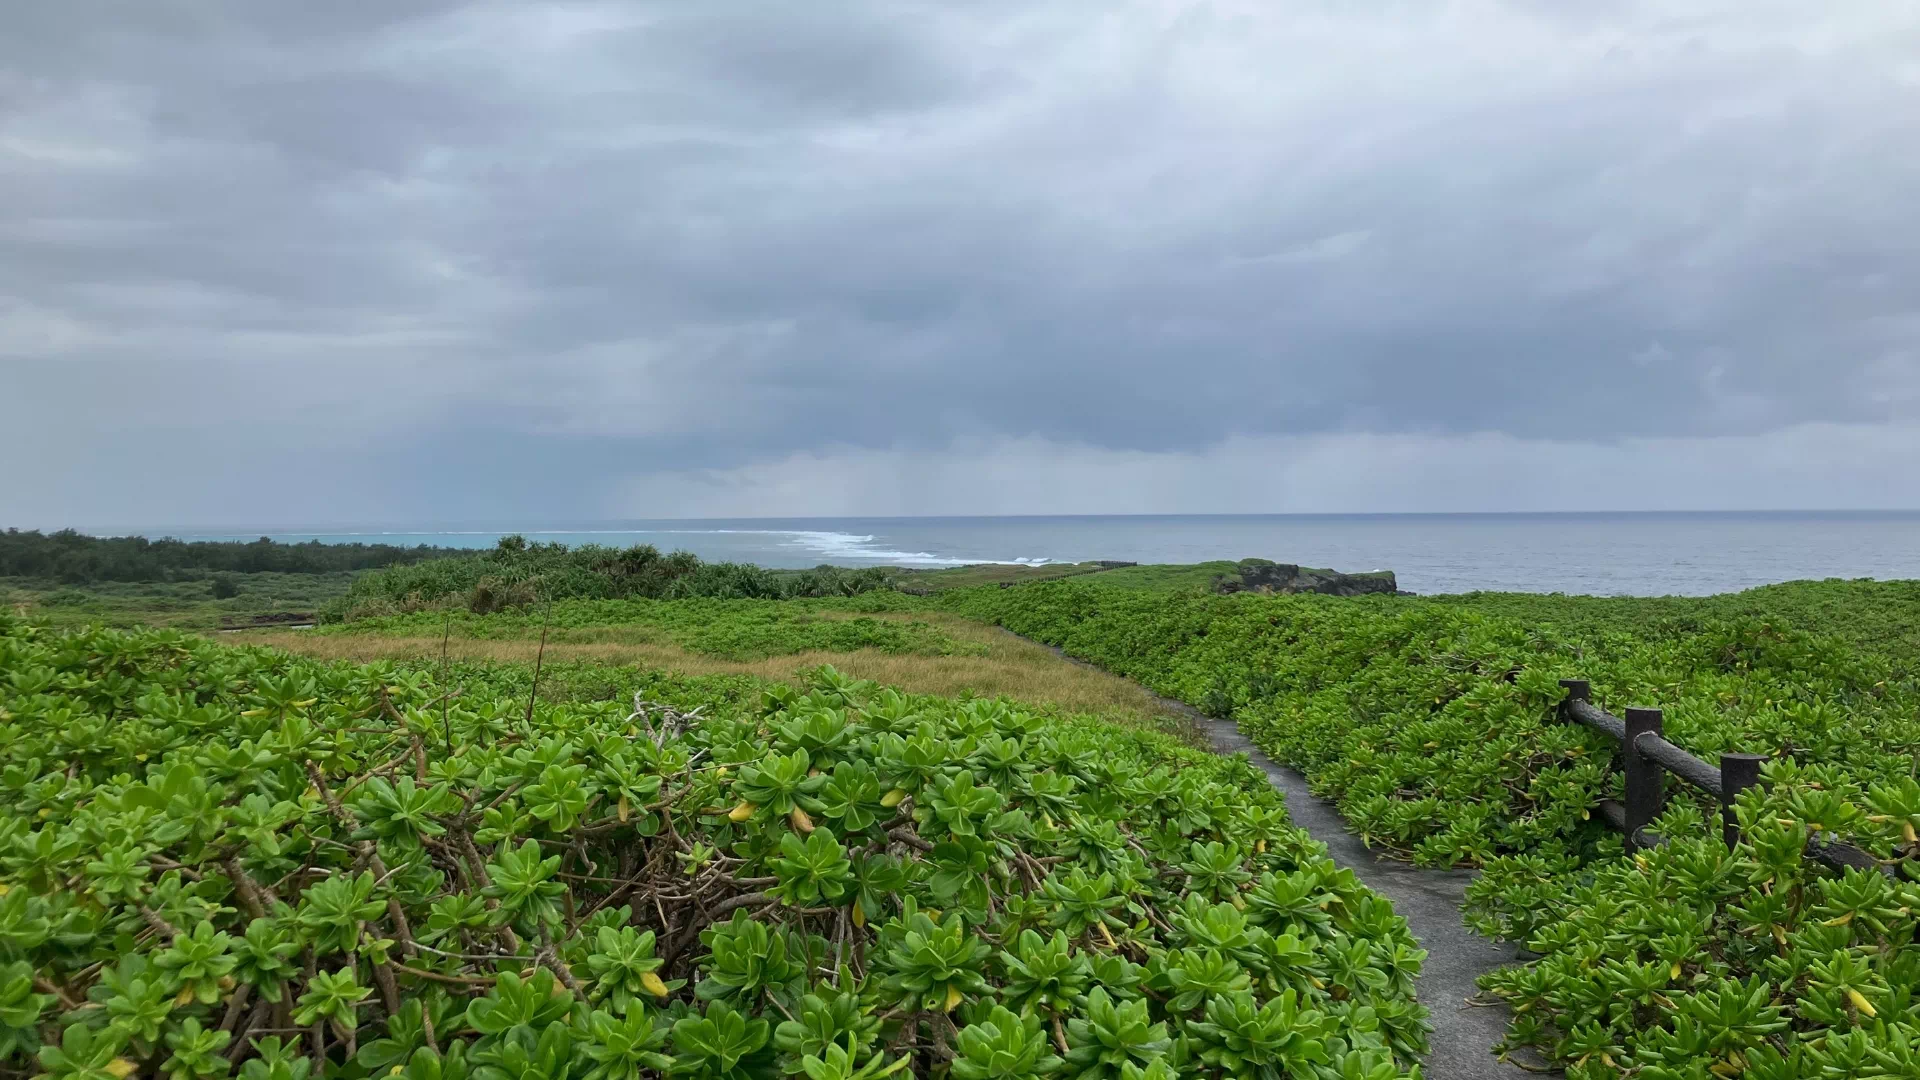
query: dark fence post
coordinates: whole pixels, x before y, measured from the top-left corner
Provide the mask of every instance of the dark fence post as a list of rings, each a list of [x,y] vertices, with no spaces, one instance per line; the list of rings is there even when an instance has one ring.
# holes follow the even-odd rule
[[[1759,784],[1760,768],[1766,756],[1746,753],[1724,753],[1720,760],[1722,783],[1721,797],[1723,821],[1723,835],[1726,846],[1730,849],[1737,847],[1741,835],[1734,807],[1739,792]]]
[[[1560,711],[1563,721],[1565,717],[1567,703],[1575,700],[1584,701],[1591,701],[1591,692],[1590,681],[1583,679],[1561,679],[1558,684],[1568,692],[1560,707]]]
[[[1660,734],[1662,730],[1662,713],[1659,709],[1631,708],[1626,710],[1623,755],[1625,776],[1624,825],[1626,849],[1630,852],[1636,850],[1636,836],[1659,814],[1663,796],[1663,771],[1657,763],[1641,754],[1637,745],[1638,736],[1647,733]]]

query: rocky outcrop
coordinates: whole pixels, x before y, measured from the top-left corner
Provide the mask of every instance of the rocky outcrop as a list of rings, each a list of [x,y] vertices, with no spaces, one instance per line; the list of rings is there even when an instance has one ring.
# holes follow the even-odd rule
[[[1380,593],[1391,594],[1397,592],[1395,576],[1391,570],[1351,574],[1290,564],[1281,564],[1262,559],[1243,559],[1237,564],[1235,573],[1218,575],[1213,581],[1213,590],[1221,594],[1246,591],[1283,594],[1312,593],[1340,596],[1354,596]]]

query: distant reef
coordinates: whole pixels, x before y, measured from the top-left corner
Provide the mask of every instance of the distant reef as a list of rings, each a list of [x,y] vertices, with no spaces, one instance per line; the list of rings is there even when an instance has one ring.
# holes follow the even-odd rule
[[[1397,592],[1395,574],[1389,570],[1351,574],[1253,558],[1238,561],[1233,572],[1216,574],[1212,583],[1212,590],[1219,593],[1254,592],[1280,594],[1315,593],[1339,596],[1356,596],[1380,593],[1392,594]]]

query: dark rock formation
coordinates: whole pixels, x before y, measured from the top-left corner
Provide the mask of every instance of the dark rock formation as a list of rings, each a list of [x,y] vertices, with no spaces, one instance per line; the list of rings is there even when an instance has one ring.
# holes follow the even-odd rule
[[[1316,593],[1339,596],[1354,596],[1380,593],[1391,594],[1397,592],[1394,572],[1388,571],[1348,574],[1325,569],[1307,568],[1292,564],[1280,564],[1262,559],[1243,559],[1237,565],[1235,574],[1221,574],[1213,581],[1213,591],[1221,593],[1248,591],[1279,594]]]

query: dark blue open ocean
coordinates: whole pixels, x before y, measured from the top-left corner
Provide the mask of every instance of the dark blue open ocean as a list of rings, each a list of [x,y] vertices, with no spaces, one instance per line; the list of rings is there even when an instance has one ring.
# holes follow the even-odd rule
[[[1170,563],[1255,557],[1349,571],[1394,569],[1402,589],[1426,594],[1484,589],[1602,594],[1706,594],[1789,580],[1830,577],[1920,578],[1920,512],[1569,513],[1565,514],[1121,516],[784,519],[629,521],[593,524],[491,523],[485,526],[138,530],[150,535],[210,538],[353,541],[481,547],[512,531],[536,540],[685,549],[707,559],[751,562],[773,567],[902,565],[923,566],[1102,559]]]

